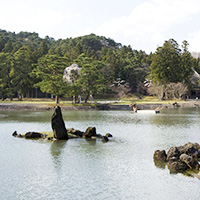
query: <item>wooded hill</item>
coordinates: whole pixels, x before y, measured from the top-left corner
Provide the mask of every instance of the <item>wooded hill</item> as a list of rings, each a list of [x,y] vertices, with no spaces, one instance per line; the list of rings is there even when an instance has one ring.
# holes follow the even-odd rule
[[[147,55],[144,51],[134,49],[130,46],[124,46],[120,43],[117,43],[112,39],[92,34],[80,37],[56,40],[48,36],[43,39],[39,37],[38,33],[21,32],[17,34],[0,29],[0,98],[4,99],[8,98],[12,99],[16,94],[20,100],[24,97],[35,97],[35,88],[40,88],[41,91],[58,96],[75,96],[82,95],[87,101],[87,96],[90,95],[101,97],[106,94],[111,94],[115,87],[120,86],[128,88],[126,92],[131,92],[143,94],[147,92],[143,84],[146,78],[149,77],[156,82],[163,84],[171,82],[185,82],[185,78],[179,79],[170,79],[170,74],[174,74],[177,69],[179,73],[175,73],[176,76],[185,69],[190,71],[191,67],[195,68],[200,73],[199,59],[193,59],[187,49],[188,44],[181,50],[175,40],[171,39],[162,47],[158,48],[154,54]],[[63,84],[63,70],[74,63],[78,64],[82,69],[80,74],[74,79],[73,84]],[[180,68],[184,62],[179,62],[183,53],[188,53],[189,57],[185,56],[185,59],[191,59],[187,66]],[[162,53],[163,47],[169,55],[169,57],[163,57]],[[163,83],[163,77],[157,74],[162,74],[165,70],[165,80]],[[161,67],[160,60],[159,56],[163,58]],[[166,63],[166,59],[173,61],[170,63]],[[187,76],[187,81],[189,80],[190,76]]]

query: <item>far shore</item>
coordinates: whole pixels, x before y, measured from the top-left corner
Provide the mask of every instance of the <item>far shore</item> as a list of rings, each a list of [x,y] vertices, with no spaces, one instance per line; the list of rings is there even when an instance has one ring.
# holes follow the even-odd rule
[[[62,109],[63,110],[130,110],[131,112],[132,108],[130,106],[129,108],[130,102],[124,103],[113,101],[102,101],[100,102],[95,102],[84,104],[79,104],[65,103],[61,102],[59,105]],[[12,101],[6,102],[1,101],[3,102],[0,102],[0,110],[33,110],[37,111],[52,110],[55,108],[56,104],[53,102],[47,102],[39,101],[35,102],[19,101],[21,102],[16,101],[10,102]],[[173,101],[148,102],[140,102],[136,103],[138,110],[154,110],[159,109],[161,110],[167,108],[174,108],[181,107],[179,108],[199,107],[200,105],[200,101],[194,101],[196,100],[192,101],[183,101],[179,102]]]

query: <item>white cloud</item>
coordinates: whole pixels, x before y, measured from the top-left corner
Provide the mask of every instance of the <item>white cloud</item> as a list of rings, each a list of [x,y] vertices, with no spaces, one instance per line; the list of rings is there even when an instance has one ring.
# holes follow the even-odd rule
[[[70,21],[80,16],[77,14],[69,13],[64,10],[57,9],[57,8],[53,6],[51,2],[50,1],[48,5],[43,5],[36,1],[34,4],[34,2],[30,2],[22,1],[19,3],[16,1],[9,5],[5,2],[0,13],[0,28],[9,31],[13,31],[17,32],[22,31],[37,32],[44,36],[51,34],[51,33],[53,29],[56,33],[57,30],[55,30],[60,28],[62,31],[62,25],[65,24],[65,25]]]
[[[130,14],[122,17],[109,20],[101,24],[102,25],[95,29],[88,29],[86,32],[90,31],[100,35],[104,35],[111,38],[116,39],[123,43],[128,44],[132,44],[133,48],[140,49],[149,49],[146,51],[154,51],[158,45],[162,45],[165,39],[166,41],[173,36],[177,36],[179,39],[179,31],[188,32],[187,27],[185,27],[185,30],[177,30],[177,27],[182,26],[186,23],[191,22],[194,16],[200,13],[200,0],[153,0],[141,4],[134,8]],[[184,38],[180,40],[184,40]]]
[[[190,45],[190,49],[194,49],[198,52],[198,46],[200,39],[200,25],[198,21],[200,17],[200,0],[135,0],[131,5],[130,0],[124,0],[123,4],[116,3],[116,8],[112,3],[106,5],[106,0],[102,0],[98,6],[91,6],[91,0],[80,1],[82,0],[71,1],[65,0],[17,0],[19,1],[9,0],[1,2],[0,23],[0,29],[17,32],[22,31],[36,32],[40,34],[41,37],[48,35],[57,39],[60,38],[74,37],[87,34],[94,33],[98,35],[102,35],[113,39],[117,42],[127,45],[131,45],[135,49],[141,49],[147,51],[145,52],[155,51],[158,46],[163,45],[164,41],[173,38],[179,43],[186,39]],[[99,5],[105,5],[109,6],[105,9],[106,14],[101,13],[102,7]],[[111,16],[118,16],[120,17],[111,18]],[[133,6],[132,11],[128,7]],[[121,6],[119,10],[117,6]],[[126,15],[124,11],[128,11]],[[123,11],[120,13],[120,9]]]
[[[200,52],[200,28],[199,30],[195,32],[190,34],[187,40],[188,41],[190,41],[189,50],[191,52]]]

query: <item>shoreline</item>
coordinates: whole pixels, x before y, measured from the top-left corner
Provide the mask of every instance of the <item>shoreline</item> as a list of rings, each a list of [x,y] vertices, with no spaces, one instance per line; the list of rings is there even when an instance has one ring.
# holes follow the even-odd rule
[[[7,103],[0,103],[0,110],[28,110],[39,111],[52,110],[56,107],[55,106],[51,106],[45,103],[36,103],[38,104],[32,103],[14,103],[11,102]],[[79,106],[81,105],[75,106],[74,105],[70,106],[60,105],[61,108],[62,106],[62,110],[70,111],[83,110],[130,110],[131,112],[132,108],[128,106],[130,105],[115,105],[107,103],[108,104],[100,104],[88,106]],[[177,107],[184,108],[199,107],[200,105],[200,101],[187,101],[189,102],[179,103],[176,105],[171,104],[173,103],[145,103],[137,104],[138,110],[154,110],[157,108],[173,108]]]

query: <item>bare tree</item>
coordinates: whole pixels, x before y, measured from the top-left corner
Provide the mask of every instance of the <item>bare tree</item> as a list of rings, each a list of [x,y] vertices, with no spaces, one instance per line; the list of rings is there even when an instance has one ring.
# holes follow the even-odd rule
[[[184,96],[183,95],[187,94],[188,90],[188,88],[186,84],[179,82],[177,83],[169,83],[167,86],[167,94],[169,99],[173,98],[180,99]]]
[[[149,94],[157,96],[158,98],[163,100],[164,99],[180,99],[185,95],[187,94],[188,90],[188,88],[186,84],[179,82],[177,83],[171,83],[164,85],[156,83],[152,84],[148,91]]]
[[[151,85],[148,89],[148,93],[151,95],[157,96],[159,100],[160,99],[163,100],[165,99],[165,95],[167,91],[167,89],[166,85],[164,85],[157,83],[155,83]]]

